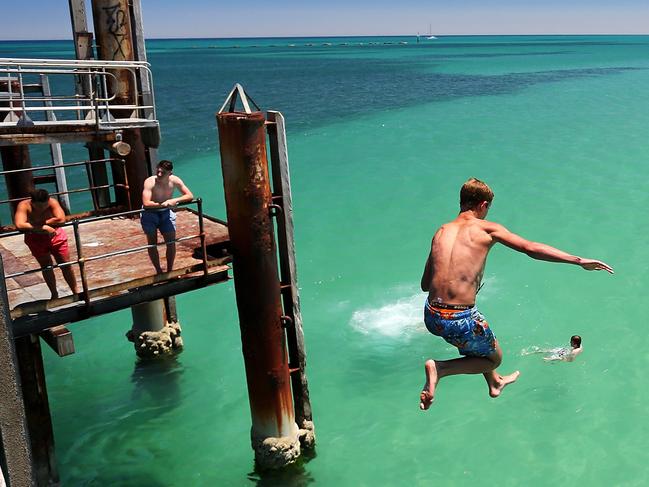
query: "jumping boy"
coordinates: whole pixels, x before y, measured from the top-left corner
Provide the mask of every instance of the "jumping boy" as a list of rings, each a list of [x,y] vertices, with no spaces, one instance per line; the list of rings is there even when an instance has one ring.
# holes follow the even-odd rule
[[[612,274],[614,269],[601,261],[577,257],[545,244],[529,241],[509,231],[501,225],[485,220],[494,196],[492,190],[482,181],[472,178],[462,185],[460,193],[460,213],[454,220],[441,226],[433,237],[429,254],[421,281],[421,289],[428,293],[424,313],[424,319],[427,329],[456,347],[463,357],[450,360],[426,360],[425,365],[426,382],[420,395],[420,408],[425,411],[432,404],[437,383],[443,377],[460,374],[483,374],[488,385],[490,397],[498,397],[505,386],[514,382],[519,376],[519,371],[503,376],[495,372],[502,360],[502,352],[494,335],[485,318],[475,306],[475,299],[483,274],[487,256],[494,244],[501,243],[514,250],[526,254],[533,259],[578,265],[586,270],[605,270]]]

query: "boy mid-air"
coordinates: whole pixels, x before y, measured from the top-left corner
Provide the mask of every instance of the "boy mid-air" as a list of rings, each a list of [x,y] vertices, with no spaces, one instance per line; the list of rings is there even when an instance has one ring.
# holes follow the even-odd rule
[[[494,335],[485,318],[475,306],[475,299],[484,271],[487,256],[494,244],[499,243],[538,260],[578,265],[586,270],[605,270],[613,274],[613,269],[601,261],[577,257],[545,244],[529,241],[509,231],[502,225],[485,220],[494,196],[492,190],[482,181],[472,178],[462,185],[460,193],[460,213],[454,220],[441,226],[433,237],[429,254],[421,281],[422,290],[428,292],[424,313],[424,320],[428,330],[456,347],[463,357],[449,360],[426,360],[425,365],[426,382],[420,395],[420,409],[427,410],[434,400],[435,388],[440,379],[447,376],[461,374],[483,374],[488,385],[490,397],[498,397],[505,386],[515,381],[519,375],[518,371],[504,376],[497,373],[496,369],[502,361],[502,352]]]

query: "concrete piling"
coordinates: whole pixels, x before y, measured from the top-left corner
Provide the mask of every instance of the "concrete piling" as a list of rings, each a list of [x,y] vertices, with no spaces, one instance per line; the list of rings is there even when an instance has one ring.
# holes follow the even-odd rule
[[[146,302],[131,307],[133,322],[132,329],[127,332],[127,338],[134,343],[136,354],[142,358],[154,358],[168,355],[181,350],[183,345],[180,326],[177,322],[167,321],[164,300],[160,299],[154,301]]]

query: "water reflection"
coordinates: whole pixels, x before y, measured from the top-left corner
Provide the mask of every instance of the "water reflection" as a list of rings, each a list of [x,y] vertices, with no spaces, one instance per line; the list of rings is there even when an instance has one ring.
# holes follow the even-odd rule
[[[248,475],[248,479],[258,487],[304,487],[309,485],[315,481],[311,473],[307,471],[305,467],[308,462],[316,457],[316,450],[307,450],[303,449],[300,458],[297,463],[280,470],[265,470],[260,468],[255,464],[254,470]]]
[[[176,408],[180,405],[182,398],[180,387],[181,380],[184,373],[184,366],[177,359],[177,355],[153,360],[137,360],[130,380],[134,384],[131,400],[136,404],[144,402],[155,401],[157,408],[164,412],[168,412]]]

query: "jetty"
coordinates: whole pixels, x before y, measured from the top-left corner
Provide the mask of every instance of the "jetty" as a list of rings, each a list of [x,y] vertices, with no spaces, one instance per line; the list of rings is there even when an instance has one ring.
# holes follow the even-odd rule
[[[97,316],[129,308],[134,319],[127,336],[141,360],[175,360],[174,353],[184,346],[174,296],[234,279],[252,422],[252,446],[260,468],[281,468],[298,460],[302,449],[314,449],[315,439],[305,368],[306,358],[297,284],[288,157],[283,115],[276,111],[262,112],[239,84],[234,86],[216,116],[227,213],[226,220],[205,213],[200,196],[176,207],[176,263],[168,272],[155,273],[146,252],[153,247],[165,248],[171,241],[148,245],[140,225],[143,181],[155,173],[159,159],[160,127],[156,112],[153,77],[146,55],[140,0],[91,0],[94,32],[90,32],[85,0],[68,0],[76,59],[0,59],[0,153],[6,194],[0,193],[0,476],[10,487],[60,484],[41,345],[50,346],[61,358],[74,353],[73,324]],[[57,199],[67,216],[62,228],[68,238],[71,260],[41,268],[12,222],[16,206],[40,187]],[[73,295],[59,276],[58,296],[53,298],[42,276],[43,271],[59,273],[63,267],[72,267],[79,284],[79,292]],[[72,143],[88,155],[82,160],[67,160],[65,151]],[[49,149],[49,160],[32,162],[35,145]]]

